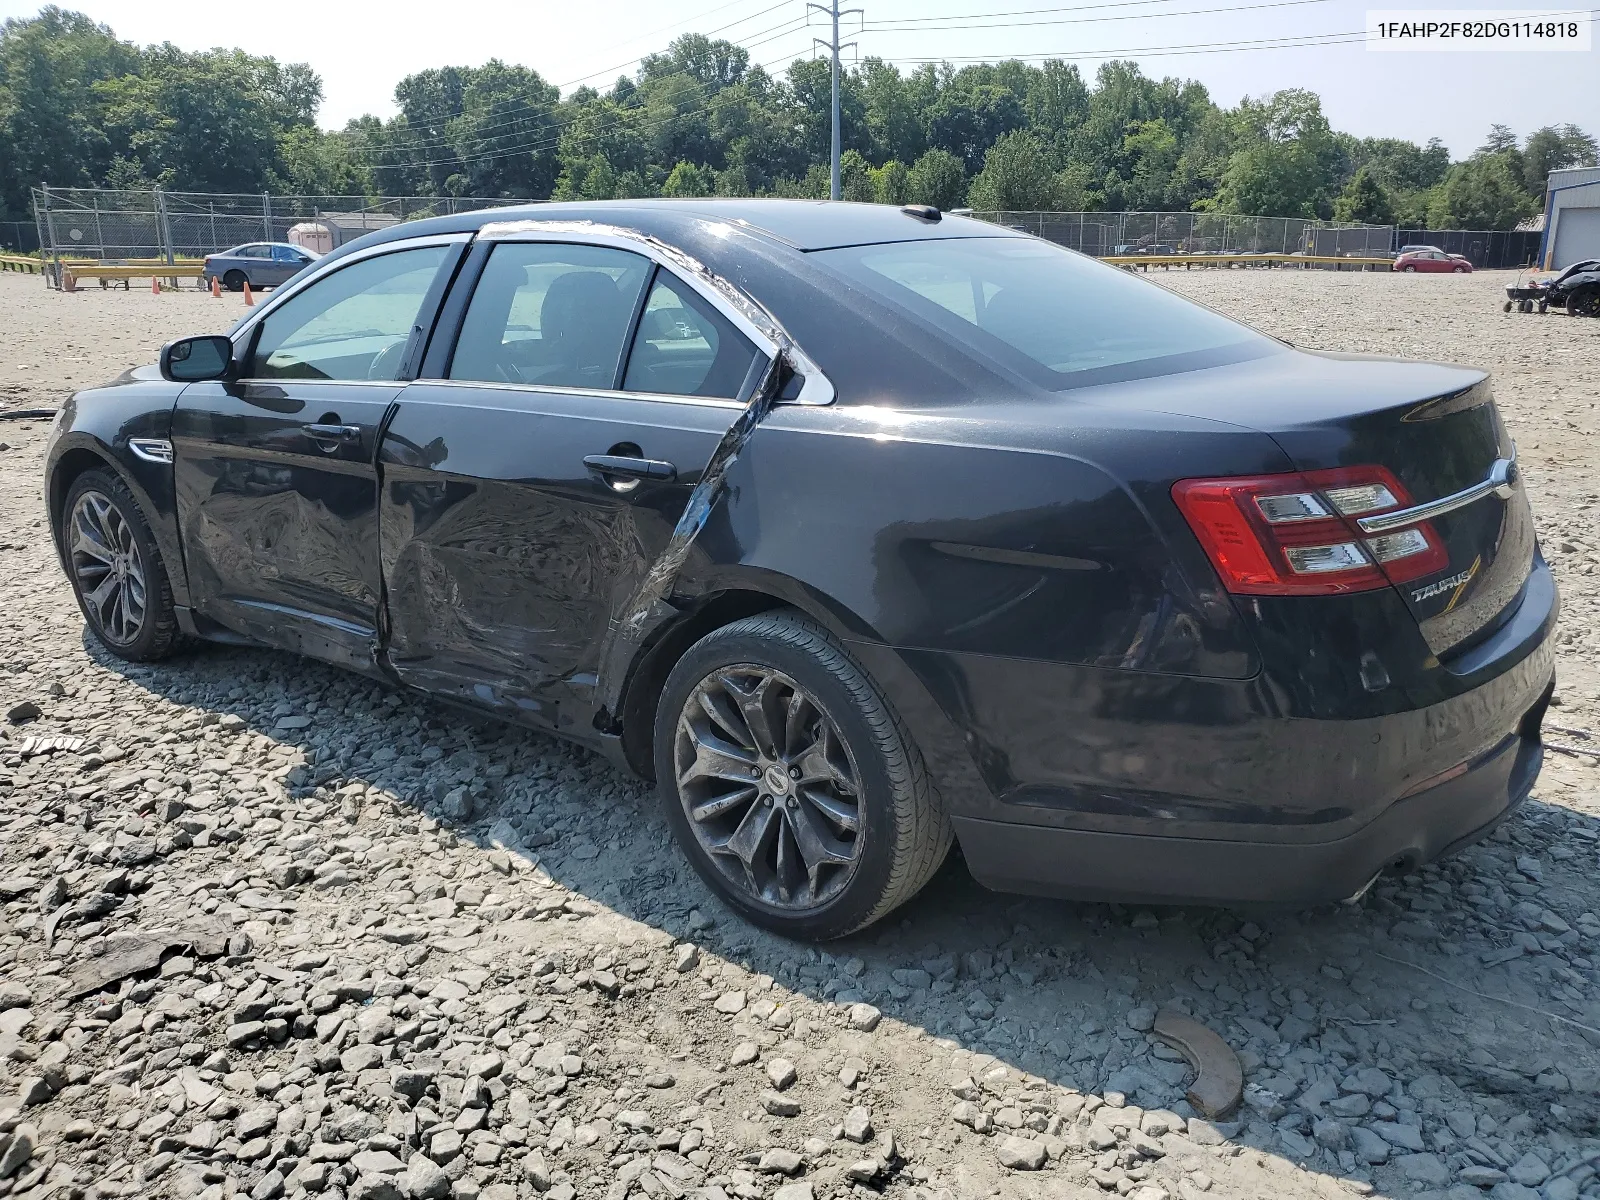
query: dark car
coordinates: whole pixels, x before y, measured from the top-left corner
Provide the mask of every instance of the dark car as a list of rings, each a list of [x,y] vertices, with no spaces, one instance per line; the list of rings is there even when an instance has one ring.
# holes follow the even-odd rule
[[[1358,895],[1385,869],[1407,870],[1485,834],[1527,795],[1541,764],[1540,723],[1552,690],[1557,592],[1538,546],[1513,447],[1480,369],[1298,351],[1119,270],[1029,236],[925,209],[796,201],[617,201],[464,214],[394,227],[337,250],[222,336],[172,342],[160,362],[67,403],[47,454],[49,511],[62,560],[96,638],[124,659],[161,659],[194,637],[281,647],[587,743],[659,785],[666,821],[706,882],[751,920],[798,937],[837,937],[879,919],[919,891],[957,840],[976,879],[999,890],[1148,901],[1313,903]]]
[[[1570,316],[1600,317],[1600,260],[1586,260],[1572,263],[1558,275],[1551,279],[1544,291],[1543,298],[1546,303],[1565,308]]]
[[[290,243],[261,242],[244,244],[206,257],[203,264],[203,274],[207,287],[213,279],[220,280],[223,287],[233,291],[241,291],[247,282],[254,289],[278,286],[285,283],[321,256],[314,252]]]

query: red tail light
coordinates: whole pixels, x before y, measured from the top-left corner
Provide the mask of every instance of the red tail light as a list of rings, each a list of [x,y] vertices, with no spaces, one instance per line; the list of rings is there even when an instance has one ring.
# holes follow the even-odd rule
[[[1275,595],[1321,595],[1377,589],[1434,573],[1448,565],[1448,555],[1436,531],[1426,521],[1371,537],[1360,530],[1354,519],[1408,507],[1412,499],[1393,474],[1384,467],[1372,466],[1236,478],[1182,480],[1173,486],[1173,497],[1230,593]]]

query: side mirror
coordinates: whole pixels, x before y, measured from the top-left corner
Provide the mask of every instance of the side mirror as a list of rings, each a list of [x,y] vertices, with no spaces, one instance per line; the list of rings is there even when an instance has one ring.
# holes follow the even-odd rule
[[[202,335],[173,341],[162,348],[159,363],[163,379],[176,382],[196,382],[228,379],[233,373],[233,345],[230,338],[220,335]]]

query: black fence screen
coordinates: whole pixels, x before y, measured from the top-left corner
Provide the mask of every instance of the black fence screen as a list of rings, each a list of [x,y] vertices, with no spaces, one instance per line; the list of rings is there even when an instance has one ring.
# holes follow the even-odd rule
[[[1400,228],[1395,231],[1395,249],[1408,245],[1431,245],[1451,254],[1459,254],[1466,258],[1477,268],[1519,268],[1533,264],[1537,258],[1541,236],[1539,232],[1508,231],[1423,230]]]

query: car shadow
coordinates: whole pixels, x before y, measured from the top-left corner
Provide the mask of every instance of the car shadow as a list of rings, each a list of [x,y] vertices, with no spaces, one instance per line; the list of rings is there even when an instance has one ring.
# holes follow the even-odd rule
[[[584,749],[277,652],[207,647],[165,664],[138,667],[111,658],[85,638],[89,655],[156,695],[204,713],[194,737],[227,749],[235,738],[261,734],[305,760],[284,779],[292,797],[421,812],[470,845],[517,856],[521,870],[539,870],[595,910],[683,939],[818,1003],[866,1002],[928,1038],[934,1106],[954,1104],[944,1082],[951,1071],[1025,1086],[1026,1076],[1102,1098],[1107,1104],[1196,1116],[1183,1097],[1193,1071],[1145,1031],[1153,1009],[1175,1006],[1208,1025],[1236,1050],[1246,1071],[1246,1103],[1213,1131],[1167,1141],[1173,1164],[1246,1158],[1267,1195],[1293,1172],[1312,1172],[1387,1197],[1445,1193],[1469,1166],[1490,1182],[1535,1141],[1552,1170],[1586,1184],[1600,1160],[1590,1139],[1600,1133],[1600,1012],[1591,953],[1600,948],[1600,877],[1595,870],[1600,821],[1537,798],[1481,845],[1401,879],[1382,879],[1360,904],[1305,911],[1242,911],[1074,903],[1000,895],[977,886],[955,854],[921,895],[878,927],[825,947],[796,944],[751,927],[720,906],[674,847],[652,790]]]

